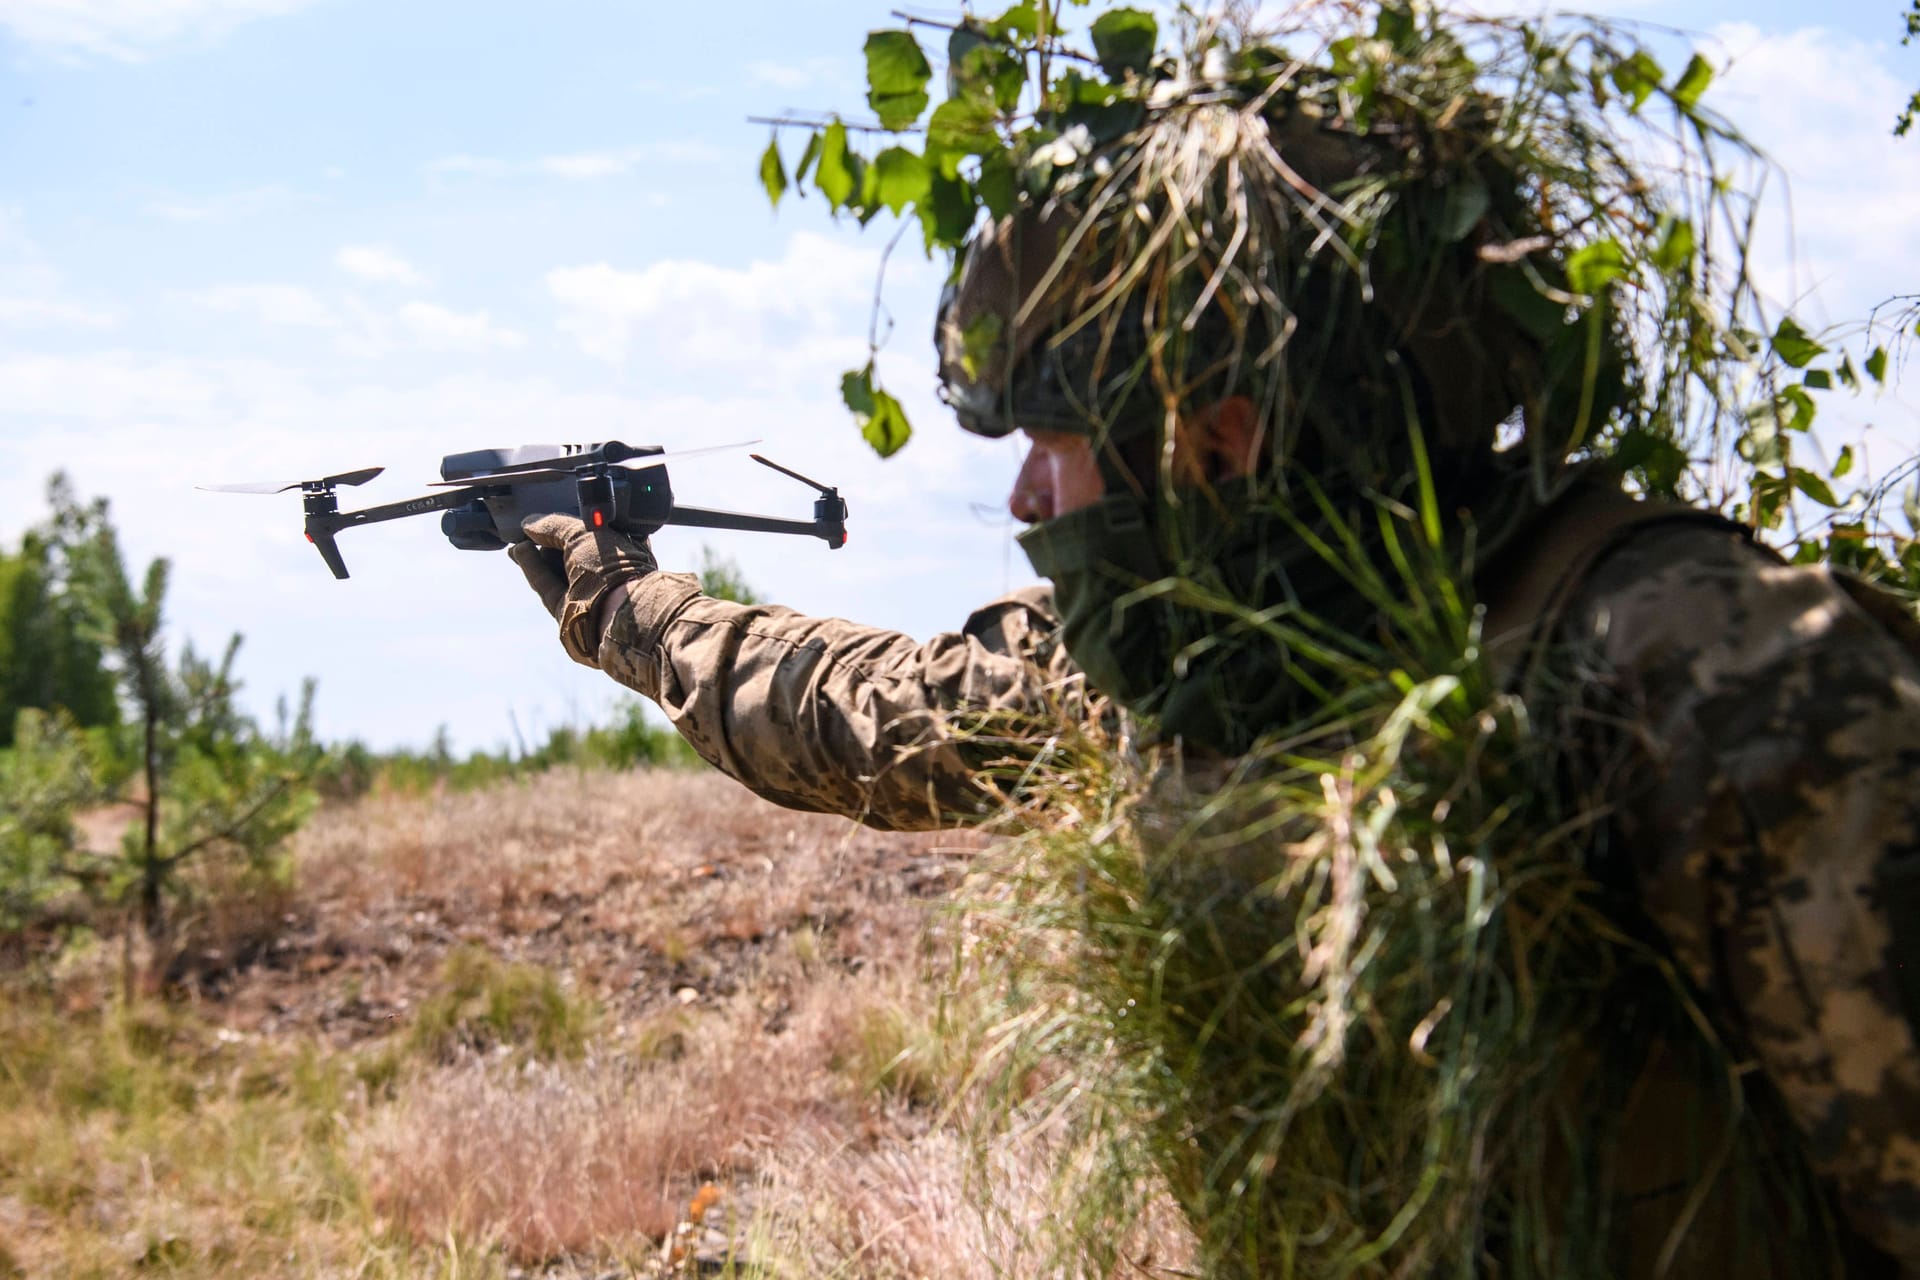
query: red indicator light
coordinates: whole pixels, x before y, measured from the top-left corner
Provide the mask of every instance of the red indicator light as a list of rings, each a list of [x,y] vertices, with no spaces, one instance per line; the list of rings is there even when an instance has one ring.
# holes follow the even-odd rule
[[[592,511],[593,524],[595,528],[600,528],[604,526],[605,520],[603,511],[597,508]]]
[[[310,533],[304,535],[309,543],[313,543],[313,539]]]

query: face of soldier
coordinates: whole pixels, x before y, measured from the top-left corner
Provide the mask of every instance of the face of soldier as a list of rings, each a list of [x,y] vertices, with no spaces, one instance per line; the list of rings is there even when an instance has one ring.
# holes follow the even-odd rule
[[[1030,446],[1007,503],[1011,514],[1020,521],[1031,525],[1088,507],[1105,495],[1106,487],[1089,437],[1078,433],[1022,428]],[[1181,430],[1175,441],[1172,466],[1175,483],[1184,486],[1248,475],[1255,468],[1259,434],[1253,402],[1236,395],[1199,414],[1197,429]]]
[[[1089,437],[1076,433],[1030,429],[1022,429],[1029,442],[1027,455],[1015,480],[1008,504],[1011,514],[1020,522],[1033,524],[1088,507],[1105,494],[1105,482],[1100,473]]]

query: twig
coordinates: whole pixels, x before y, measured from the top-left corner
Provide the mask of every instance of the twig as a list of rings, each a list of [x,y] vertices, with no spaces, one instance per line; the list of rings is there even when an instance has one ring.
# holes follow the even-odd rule
[[[826,116],[811,118],[794,115],[782,116],[748,116],[747,121],[752,124],[765,124],[775,127],[802,127],[814,129],[824,129],[834,124],[840,124],[846,130],[867,133],[897,135],[923,132],[920,128],[900,129],[890,129],[880,125],[846,121],[834,116]]]
[[[869,337],[870,359],[877,356],[880,344],[878,335],[881,316],[886,315],[890,338],[893,318],[885,309],[883,299],[884,282],[890,256],[910,224],[902,218],[899,226],[884,248],[877,267],[872,309],[870,316]]]
[[[964,29],[986,38],[979,28],[962,23],[951,22],[919,16],[903,10],[890,10],[890,16],[905,23],[910,27],[921,26],[952,32]],[[1100,65],[1096,57],[1059,45],[1056,40],[1052,45],[1049,55],[1089,65]],[[1049,22],[1050,31],[1040,33],[1043,40],[1053,31],[1057,31],[1057,19]],[[1010,46],[1012,42],[1002,41]]]

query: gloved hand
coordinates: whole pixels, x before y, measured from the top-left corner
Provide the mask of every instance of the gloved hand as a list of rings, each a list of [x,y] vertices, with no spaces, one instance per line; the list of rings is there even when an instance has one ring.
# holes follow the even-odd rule
[[[658,569],[647,542],[608,530],[591,531],[575,516],[552,513],[523,521],[522,529],[529,541],[513,544],[509,553],[558,625],[563,646],[574,661],[596,667],[602,621],[600,606],[609,594],[623,585]]]

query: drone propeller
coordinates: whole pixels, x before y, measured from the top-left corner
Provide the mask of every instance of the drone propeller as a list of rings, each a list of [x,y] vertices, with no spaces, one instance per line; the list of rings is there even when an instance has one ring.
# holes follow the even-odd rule
[[[195,487],[201,491],[256,494],[274,494],[299,489],[318,491],[329,490],[337,486],[360,486],[375,478],[384,471],[384,467],[373,467],[329,476],[316,481],[263,482],[217,485],[200,485]]]
[[[467,487],[498,483],[522,483],[573,478],[582,471],[599,464],[588,462],[574,467],[556,467],[542,463],[520,468],[507,468],[487,473],[455,479],[429,482],[429,487]],[[609,462],[604,465],[621,467],[626,470],[644,470],[699,456],[741,449],[760,443],[758,438],[752,440],[662,453],[641,455],[628,461]]]

